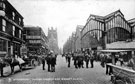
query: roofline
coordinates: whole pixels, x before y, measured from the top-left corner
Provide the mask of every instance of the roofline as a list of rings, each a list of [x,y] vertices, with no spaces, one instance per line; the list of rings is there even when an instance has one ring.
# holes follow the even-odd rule
[[[27,28],[31,29],[29,28],[39,29],[43,29],[41,27],[37,26],[24,26],[24,29],[29,29]]]
[[[103,17],[106,19],[109,15],[110,15],[114,13],[119,12],[124,16],[122,12],[119,10],[121,9],[118,10],[113,12]]]
[[[99,17],[104,18],[104,16],[94,15],[96,14],[90,14],[90,16],[92,16],[97,17],[95,16]]]
[[[5,1],[17,12],[24,20],[24,17],[19,13],[17,9],[15,9],[15,7],[8,1],[10,0],[3,0]]]
[[[135,20],[135,18],[133,18],[128,20],[126,21],[130,21]]]

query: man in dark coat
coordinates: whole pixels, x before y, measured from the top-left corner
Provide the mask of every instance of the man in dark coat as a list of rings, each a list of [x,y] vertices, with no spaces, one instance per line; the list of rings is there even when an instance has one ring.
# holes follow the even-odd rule
[[[73,56],[74,64],[75,68],[78,68],[77,64],[78,65],[77,55],[76,51]]]
[[[47,63],[48,67],[48,71],[50,71],[51,63],[51,53],[49,53],[46,58]]]
[[[45,55],[43,56],[42,56],[41,60],[42,58],[42,69],[45,70],[45,63],[46,55]]]
[[[86,68],[88,68],[89,62],[90,57],[89,57],[88,53],[85,53],[85,56]]]
[[[91,68],[95,67],[94,66],[93,61],[94,63],[94,57],[92,53],[91,52],[90,57]]]
[[[71,55],[72,54],[68,53],[67,58],[68,63],[68,67],[70,67]]]
[[[51,56],[51,71],[54,72],[55,72],[56,59],[57,56],[52,53]]]
[[[80,68],[84,68],[83,66],[84,62],[83,64],[84,56],[82,52],[79,52],[78,57],[78,67]]]
[[[84,62],[84,53],[82,51],[80,55],[81,55],[81,67],[84,68],[83,64],[84,66],[84,64],[83,60]]]

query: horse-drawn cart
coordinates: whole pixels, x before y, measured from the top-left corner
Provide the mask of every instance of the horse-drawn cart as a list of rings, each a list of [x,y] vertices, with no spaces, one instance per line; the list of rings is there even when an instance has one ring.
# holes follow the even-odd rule
[[[39,62],[40,58],[39,55],[33,53],[37,52],[35,51],[36,52],[29,51],[28,53],[28,50],[26,46],[26,45],[23,44],[21,48],[21,53],[22,59],[26,62],[23,64],[23,68],[24,66],[26,69],[26,65],[28,68],[33,68],[38,65],[40,64],[40,60]]]
[[[99,50],[99,52],[111,53],[112,63],[107,63],[106,65],[111,67],[112,69],[112,71],[111,80],[113,84],[135,84],[135,70],[133,68],[134,66],[127,67],[129,66],[125,65],[120,66],[122,65],[117,63],[116,62],[116,58],[115,60],[116,56],[116,52],[118,55],[118,53],[123,52],[128,52],[133,53],[129,55],[132,55],[130,59],[134,58],[133,52],[135,51],[129,50]],[[127,62],[126,62],[127,64],[129,63]],[[133,61],[135,61],[134,59]]]
[[[24,58],[22,59],[26,62],[22,65],[25,66],[26,69],[26,67],[33,68],[41,63],[40,62],[39,60],[40,60],[39,56],[38,56],[32,55],[34,56],[30,56],[26,58]]]
[[[7,56],[6,58],[4,54],[3,57],[0,57],[0,68],[1,76],[3,76],[4,68],[4,67],[9,66],[10,66],[11,70],[11,74],[14,74],[14,68],[15,66],[19,66],[21,72],[23,69],[33,68],[36,67],[39,63],[39,57],[37,56],[30,56],[24,59],[19,57],[16,58],[12,56]]]

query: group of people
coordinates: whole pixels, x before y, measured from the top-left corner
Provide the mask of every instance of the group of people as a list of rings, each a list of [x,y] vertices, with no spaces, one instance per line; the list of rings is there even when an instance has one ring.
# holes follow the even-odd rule
[[[55,72],[55,68],[57,55],[55,54],[51,51],[50,52],[42,57],[42,69],[45,70],[45,60],[48,66],[48,72]]]
[[[76,68],[84,68],[84,61],[86,64],[86,68],[90,67],[89,66],[89,61],[91,65],[91,68],[95,67],[94,66],[93,61],[94,63],[94,57],[95,53],[94,55],[95,52],[91,51],[87,51],[83,52],[81,51],[76,52],[72,53],[70,52],[62,55],[65,56],[66,60],[67,64],[68,62],[68,67],[70,67],[70,64],[72,63],[70,63],[72,59],[74,62],[75,69]]]
[[[106,76],[107,74],[111,75],[112,73],[112,67],[107,65],[108,63],[112,63],[112,61],[111,54],[103,53],[101,53],[100,56],[101,65],[103,68],[106,67]]]
[[[113,57],[115,57],[114,64],[116,64],[118,60],[120,62],[120,66],[122,66],[124,63],[124,59],[123,61],[124,53],[123,55],[120,53],[115,54],[113,53],[100,53],[100,56],[101,66],[106,68],[106,76],[108,73],[110,76],[113,72],[112,67],[107,64],[111,63],[112,64],[113,63],[112,58]],[[127,57],[128,57],[128,56],[127,55]]]

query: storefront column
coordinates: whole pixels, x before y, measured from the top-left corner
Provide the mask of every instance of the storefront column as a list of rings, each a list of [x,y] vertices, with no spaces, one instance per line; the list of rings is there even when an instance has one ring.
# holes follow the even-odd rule
[[[116,65],[115,60],[115,53],[112,53],[112,64]]]
[[[134,63],[132,69],[135,70],[135,51],[132,51],[132,56]]]
[[[6,50],[8,56],[8,41],[6,41]]]

